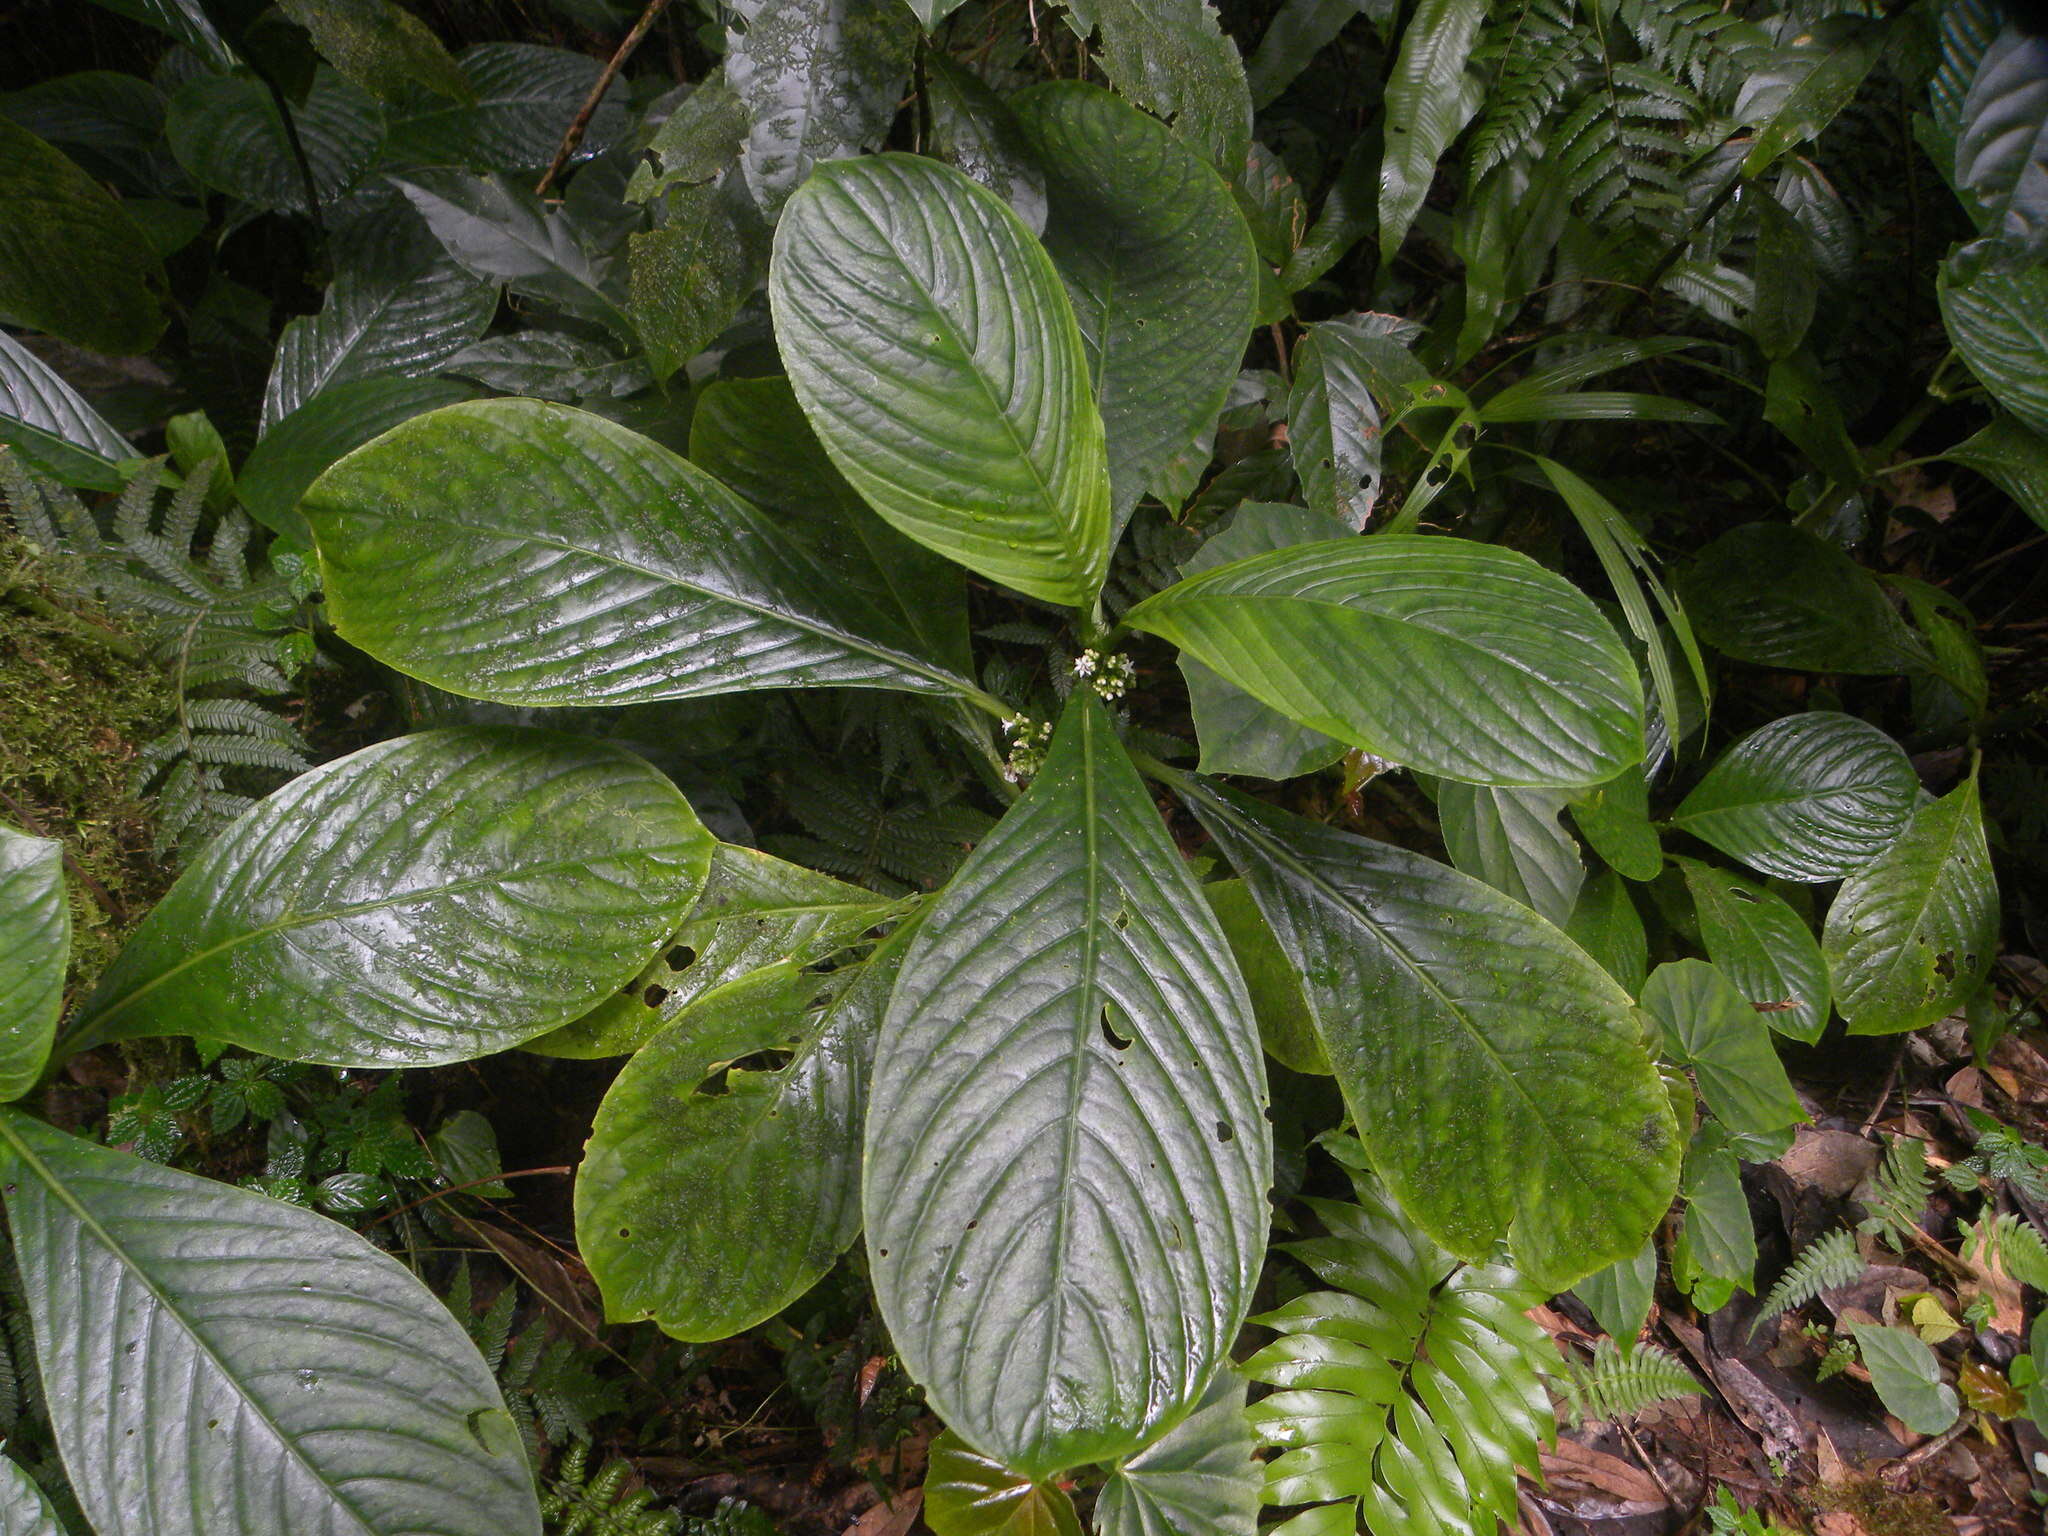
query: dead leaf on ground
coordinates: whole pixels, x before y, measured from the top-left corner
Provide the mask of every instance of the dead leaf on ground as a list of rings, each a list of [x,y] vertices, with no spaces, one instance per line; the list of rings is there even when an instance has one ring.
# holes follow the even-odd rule
[[[1607,1506],[1602,1512],[1609,1517],[1648,1513],[1669,1507],[1655,1481],[1637,1465],[1561,1436],[1554,1450],[1539,1453],[1539,1465],[1546,1487],[1536,1496],[1544,1502],[1564,1506],[1583,1518],[1592,1513],[1585,1506],[1591,1501]]]
[[[906,1536],[916,1522],[922,1507],[923,1493],[920,1487],[897,1495],[892,1501],[877,1504],[847,1528],[846,1536]]]

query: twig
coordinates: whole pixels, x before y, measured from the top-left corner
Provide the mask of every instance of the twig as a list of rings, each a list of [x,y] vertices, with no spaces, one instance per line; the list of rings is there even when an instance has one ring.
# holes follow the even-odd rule
[[[1615,1424],[1637,1460],[1664,1498],[1668,1507],[1675,1511],[1684,1507],[1629,1425],[1617,1418]]]
[[[626,62],[642,41],[654,22],[667,7],[669,0],[649,0],[648,5],[612,55],[564,135],[550,164],[535,188],[536,196],[545,196],[579,146],[602,99]]]
[[[393,1219],[432,1201],[483,1185],[515,1178],[550,1175],[568,1175],[576,1171],[572,1165],[561,1165],[503,1172],[478,1178],[431,1192],[382,1214],[368,1225],[374,1226]]]
[[[1876,1101],[1860,1127],[1859,1135],[1867,1138],[1883,1112],[1900,1072],[1906,1051],[1906,1043],[1902,1041],[1892,1059],[1882,1084]]]

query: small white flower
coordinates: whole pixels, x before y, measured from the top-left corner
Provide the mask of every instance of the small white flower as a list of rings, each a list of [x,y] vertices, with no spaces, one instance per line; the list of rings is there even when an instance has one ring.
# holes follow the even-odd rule
[[[1097,670],[1099,659],[1096,651],[1090,649],[1085,651],[1072,662],[1073,673],[1080,678],[1086,679],[1094,676]]]

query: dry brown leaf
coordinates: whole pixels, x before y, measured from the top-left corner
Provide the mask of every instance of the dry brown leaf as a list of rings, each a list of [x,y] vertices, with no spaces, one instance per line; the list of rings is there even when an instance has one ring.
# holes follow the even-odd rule
[[[1554,1450],[1539,1453],[1539,1464],[1545,1483],[1545,1495],[1552,1503],[1573,1503],[1576,1496],[1590,1495],[1632,1506],[1626,1513],[1643,1513],[1666,1508],[1667,1502],[1654,1480],[1634,1464],[1561,1436]]]
[[[919,1488],[899,1494],[891,1501],[877,1504],[846,1529],[845,1536],[906,1536],[916,1521],[922,1507],[923,1491]]]

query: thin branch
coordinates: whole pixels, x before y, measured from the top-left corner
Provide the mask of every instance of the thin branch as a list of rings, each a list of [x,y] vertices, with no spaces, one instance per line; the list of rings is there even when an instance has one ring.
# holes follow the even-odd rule
[[[602,99],[625,64],[644,38],[654,22],[667,7],[669,0],[649,0],[649,4],[610,58],[564,135],[550,164],[535,188],[536,196],[545,196],[578,148]]]

